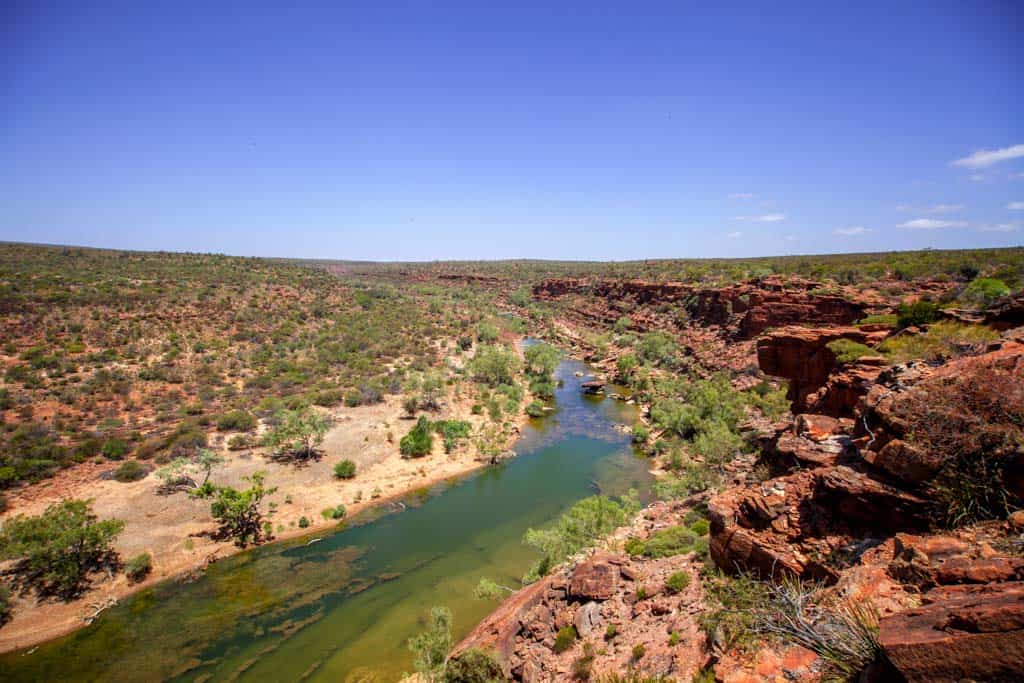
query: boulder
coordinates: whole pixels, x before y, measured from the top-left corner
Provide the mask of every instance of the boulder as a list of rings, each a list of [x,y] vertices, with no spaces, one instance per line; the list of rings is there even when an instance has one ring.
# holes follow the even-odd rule
[[[569,579],[568,594],[570,598],[584,601],[593,600],[602,601],[611,598],[615,593],[618,586],[619,573],[619,567],[602,554],[598,554],[577,566]]]
[[[883,617],[880,622],[879,643],[887,658],[909,683],[954,683],[966,680],[997,682],[1024,681],[1024,584],[1015,582],[981,586],[959,586],[936,589],[925,594],[923,606]]]

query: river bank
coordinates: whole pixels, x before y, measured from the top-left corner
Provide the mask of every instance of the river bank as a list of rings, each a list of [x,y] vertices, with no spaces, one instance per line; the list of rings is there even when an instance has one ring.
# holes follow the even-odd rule
[[[406,500],[409,508],[339,532],[316,534],[320,542],[295,539],[267,545],[217,562],[194,581],[163,581],[110,609],[90,627],[44,645],[31,655],[15,653],[0,658],[14,680],[52,680],[54,676],[95,680],[298,680],[343,680],[356,669],[372,666],[383,680],[396,680],[412,667],[405,641],[422,628],[422,616],[433,605],[447,605],[455,612],[454,637],[465,635],[494,605],[472,598],[473,588],[484,575],[509,585],[518,581],[537,555],[521,541],[526,528],[546,525],[572,502],[598,491],[612,495],[649,487],[648,462],[634,454],[622,426],[633,423],[637,409],[622,402],[583,395],[579,388],[586,366],[567,359],[560,366],[555,412],[529,423],[515,446],[518,456],[427,494]]]
[[[13,619],[0,629],[0,653],[23,649],[63,636],[89,624],[99,613],[132,595],[169,579],[191,576],[242,550],[229,541],[217,541],[204,534],[215,527],[207,501],[190,499],[185,493],[162,495],[158,492],[160,481],[153,473],[136,482],[120,483],[111,477],[119,462],[87,463],[59,473],[51,479],[9,495],[9,508],[4,517],[39,514],[49,505],[67,498],[89,499],[98,517],[122,519],[126,527],[113,546],[125,561],[143,552],[152,555],[153,570],[142,582],[132,583],[122,574],[96,574],[89,590],[74,601],[37,600],[33,595],[14,595]],[[348,518],[449,480],[455,480],[488,465],[490,458],[482,456],[472,439],[464,441],[449,455],[437,438],[431,455],[408,460],[399,455],[398,442],[416,423],[405,414],[400,396],[386,396],[380,404],[330,410],[334,424],[325,437],[320,458],[300,467],[271,460],[263,448],[232,452],[226,448],[227,435],[214,435],[211,444],[227,462],[213,474],[215,482],[244,488],[244,478],[259,470],[266,472],[268,484],[278,488],[266,501],[276,542],[336,531],[339,521],[322,516],[322,510],[344,504]],[[432,419],[468,420],[476,433],[488,420],[485,415],[473,415],[471,396],[452,392],[443,402],[442,410],[428,415]],[[356,478],[344,481],[333,476],[333,466],[345,458],[356,462]],[[522,412],[510,417],[513,427],[506,436],[505,448],[512,444],[530,419]]]

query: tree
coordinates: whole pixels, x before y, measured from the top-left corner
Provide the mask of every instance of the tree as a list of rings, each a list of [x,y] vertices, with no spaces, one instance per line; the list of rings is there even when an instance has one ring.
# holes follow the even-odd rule
[[[163,493],[173,493],[178,491],[199,489],[206,486],[214,469],[224,464],[225,459],[210,449],[200,448],[193,457],[183,457],[177,458],[167,465],[156,472],[157,477],[164,481],[160,488]],[[197,481],[197,477],[202,477],[201,481]]]
[[[216,537],[223,539],[232,538],[239,547],[261,543],[270,536],[269,531],[264,528],[260,506],[263,499],[277,491],[276,487],[268,488],[264,486],[265,476],[264,472],[258,471],[243,479],[251,484],[249,488],[241,491],[227,486],[215,486],[208,483],[189,494],[196,498],[211,499],[211,515],[221,524]]]
[[[429,454],[432,449],[432,430],[430,422],[426,417],[421,416],[411,431],[400,440],[400,452],[403,456],[412,457],[421,457]]]
[[[436,607],[431,608],[426,629],[421,633],[409,639],[408,646],[415,656],[414,665],[417,671],[428,681],[440,681],[444,675],[447,656],[451,648],[451,637],[452,613],[447,607]]]
[[[561,355],[557,348],[543,343],[537,343],[527,347],[524,353],[526,362],[525,371],[530,380],[530,391],[541,398],[551,398],[554,394],[555,385],[552,376],[558,365]]]
[[[514,383],[517,362],[514,354],[498,345],[484,345],[478,347],[476,354],[470,361],[468,365],[471,375],[475,381],[494,387],[504,384],[510,384]]]
[[[492,580],[486,577],[482,577],[474,590],[474,598],[482,600],[487,600],[502,599],[515,592],[513,588],[499,584]]]
[[[264,444],[273,448],[276,455],[289,458],[306,459],[317,456],[317,449],[322,442],[329,426],[329,419],[312,408],[307,407],[299,410],[283,410],[277,414],[277,425],[264,436]]]
[[[118,563],[118,554],[111,549],[111,544],[124,528],[124,522],[116,519],[101,520],[91,511],[90,500],[66,500],[49,506],[42,515],[33,517],[21,515],[7,521],[0,532],[0,558],[18,560],[11,571],[23,587],[33,587],[39,596],[56,595],[66,600],[75,597],[87,586],[89,573],[105,567],[115,567]]]

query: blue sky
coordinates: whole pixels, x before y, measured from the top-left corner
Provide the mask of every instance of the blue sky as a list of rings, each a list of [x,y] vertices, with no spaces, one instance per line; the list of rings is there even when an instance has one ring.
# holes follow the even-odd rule
[[[538,258],[612,259],[723,256],[1024,244],[1024,4],[1017,2],[826,3],[588,2],[531,3],[365,2],[285,3],[81,2],[5,2],[0,10],[0,239],[109,247],[223,252],[236,254],[383,260]]]

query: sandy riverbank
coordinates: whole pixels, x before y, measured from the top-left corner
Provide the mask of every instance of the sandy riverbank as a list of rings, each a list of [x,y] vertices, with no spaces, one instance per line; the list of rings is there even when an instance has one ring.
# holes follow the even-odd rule
[[[485,466],[472,440],[463,443],[451,454],[445,454],[440,438],[435,438],[433,454],[417,459],[402,459],[397,444],[416,422],[404,416],[400,396],[390,396],[381,404],[331,410],[335,423],[324,440],[322,458],[302,466],[272,462],[262,449],[231,452],[222,447],[228,435],[217,435],[214,445],[227,459],[225,466],[217,470],[212,478],[216,483],[244,487],[244,477],[258,470],[266,471],[267,483],[278,490],[266,500],[266,508],[277,507],[266,519],[273,522],[275,541],[332,530],[339,522],[322,517],[321,510],[343,504],[350,516],[366,508]],[[118,463],[86,464],[58,474],[52,479],[9,496],[8,518],[14,514],[40,514],[48,505],[64,498],[88,498],[99,517],[123,519],[126,527],[114,545],[124,561],[146,551],[153,557],[153,571],[145,581],[132,585],[122,574],[95,576],[89,592],[73,602],[38,601],[32,596],[17,596],[13,619],[0,630],[0,652],[29,647],[81,628],[99,608],[157,582],[204,568],[209,563],[240,551],[234,544],[196,535],[214,528],[208,501],[192,500],[184,493],[161,495],[157,492],[160,481],[153,473],[138,482],[120,483],[102,476],[116,468]],[[445,401],[444,409],[429,417],[469,420],[476,430],[488,420],[485,416],[471,415],[471,401],[465,396]],[[333,477],[333,465],[347,458],[357,463],[357,477],[346,482]],[[511,447],[528,418],[521,413],[515,419],[517,426],[509,435],[507,446]],[[309,521],[308,529],[297,526],[303,516]]]

